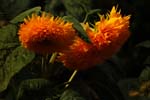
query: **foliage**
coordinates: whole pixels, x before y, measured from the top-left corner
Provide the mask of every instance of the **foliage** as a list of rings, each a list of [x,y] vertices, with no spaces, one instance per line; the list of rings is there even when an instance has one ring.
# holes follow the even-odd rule
[[[37,7],[30,9],[24,12],[17,16],[9,22],[11,23],[15,23],[14,24],[21,22],[23,22],[23,19],[28,16],[32,14],[33,13],[39,13],[41,11],[41,7]]]
[[[73,27],[78,31],[78,35],[82,38],[87,42],[91,42],[90,41],[85,31],[82,26],[78,20],[71,16],[65,16],[62,18],[66,21],[74,22],[73,23]]]
[[[6,0],[8,1],[4,0],[1,0],[0,7],[0,12],[3,14],[0,15],[0,19],[3,18],[11,19],[21,12],[27,9],[28,9],[28,8],[30,4],[30,0],[21,0],[23,1],[17,0]]]
[[[102,0],[98,1],[94,0],[1,0],[0,9],[0,100],[67,100],[149,100],[150,98],[150,42],[148,34],[150,33],[149,26],[149,17],[147,14],[147,10],[149,7],[149,0],[142,0],[122,1],[114,0],[116,1],[108,0],[106,1]],[[80,23],[89,22],[91,26],[97,19],[98,15],[97,12],[102,14],[109,10],[113,5],[118,5],[118,8],[121,8],[122,15],[131,14],[130,27],[131,33],[132,33],[129,39],[126,43],[120,50],[120,51],[102,64],[99,64],[93,68],[85,71],[79,71],[72,81],[69,85],[69,87],[66,87],[67,81],[71,75],[73,71],[65,68],[61,63],[55,62],[54,64],[48,63],[51,56],[51,54],[45,56],[33,53],[22,47],[19,41],[18,36],[18,31],[19,25],[23,22],[25,17],[29,16],[33,13],[39,14],[43,11],[49,12],[56,16],[61,16],[64,20],[68,21],[73,22],[73,26],[78,33],[81,38],[87,42],[91,42],[90,41],[84,29]]]
[[[84,1],[86,0],[63,0],[63,3],[67,11],[67,14],[71,15],[78,19],[78,20],[82,21],[83,20],[80,20],[84,18],[81,16],[85,16],[86,12],[88,12],[91,8],[91,2],[93,1],[89,0]]]
[[[66,89],[62,95],[61,94],[60,100],[73,100],[71,99],[76,100],[86,100],[80,96],[79,93],[70,89],[67,90]]]

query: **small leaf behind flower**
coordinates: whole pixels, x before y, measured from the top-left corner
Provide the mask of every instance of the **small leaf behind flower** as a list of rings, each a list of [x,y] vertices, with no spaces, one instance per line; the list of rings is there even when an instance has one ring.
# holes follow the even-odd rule
[[[142,42],[137,45],[137,47],[141,47],[150,48],[150,40],[145,40],[147,41]]]
[[[90,40],[86,33],[86,32],[83,28],[79,21],[75,18],[71,16],[65,16],[62,18],[66,21],[73,22],[73,27],[78,31],[78,35],[84,40],[88,43],[90,43]]]
[[[34,8],[27,10],[24,12],[20,14],[10,21],[10,22],[15,24],[23,21],[25,17],[26,17],[33,13],[37,13],[41,12],[41,7],[34,7]]]
[[[68,90],[64,91],[65,92],[61,95],[60,100],[86,100],[81,96],[79,96],[81,95],[77,92],[71,89],[66,89]]]
[[[17,100],[19,100],[23,95],[25,90],[37,90],[47,86],[51,84],[48,80],[40,78],[36,78],[38,79],[30,79],[22,81],[19,87],[19,90],[17,94]]]
[[[150,68],[148,67],[146,67],[141,73],[141,74],[139,78],[140,81],[146,81],[150,80]]]
[[[90,10],[87,14],[87,15],[91,15],[95,13],[97,13],[101,11],[100,9],[92,9],[94,10]]]

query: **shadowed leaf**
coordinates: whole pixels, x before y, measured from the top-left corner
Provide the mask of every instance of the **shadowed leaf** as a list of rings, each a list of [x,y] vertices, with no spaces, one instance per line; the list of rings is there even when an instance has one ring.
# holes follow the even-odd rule
[[[24,18],[32,14],[33,13],[39,13],[41,11],[41,7],[35,7],[33,8],[28,10],[20,14],[10,21],[10,22],[16,24],[14,23],[23,22]]]
[[[17,26],[10,24],[6,26],[4,26],[1,28],[0,29],[0,51],[2,49],[6,49],[17,46],[18,45],[19,45],[17,34]]]
[[[92,9],[94,10],[90,10],[87,14],[89,15],[100,12],[102,10],[98,9]]]
[[[30,52],[22,47],[17,47],[17,48],[13,50],[11,54],[8,55],[4,64],[1,68],[0,66],[0,92],[4,91],[7,87],[11,78],[24,67],[32,61],[34,57],[34,54]]]
[[[5,20],[5,18],[8,19],[6,18],[11,19],[21,12],[25,10],[30,6],[31,0],[1,0],[0,3],[0,13],[1,11],[4,18]]]
[[[142,42],[137,45],[137,47],[141,47],[150,48],[150,41],[149,40],[145,40],[147,41]]]
[[[78,35],[84,40],[89,43],[90,43],[90,40],[87,35],[85,30],[83,28],[78,20],[71,16],[65,16],[62,18],[66,21],[73,22],[73,27],[78,31]]]
[[[43,88],[41,87],[45,87],[51,84],[50,83],[49,81],[45,79],[39,79],[41,78],[37,79],[30,79],[22,81],[19,87],[19,90],[17,96],[17,100],[19,100],[19,98],[21,98],[25,90],[37,90]]]
[[[60,100],[86,100],[84,98],[79,95],[79,93],[73,90],[69,89],[65,90],[67,91],[63,91],[65,92],[61,95]]]
[[[145,81],[150,80],[150,68],[148,67],[146,67],[142,72],[139,78],[141,82],[142,81]]]
[[[81,21],[83,20],[86,14],[86,11],[87,13],[90,9],[91,10],[92,5],[91,7],[92,1],[93,0],[63,0],[63,3],[67,11],[66,11],[68,16],[69,15],[70,15],[76,18]]]

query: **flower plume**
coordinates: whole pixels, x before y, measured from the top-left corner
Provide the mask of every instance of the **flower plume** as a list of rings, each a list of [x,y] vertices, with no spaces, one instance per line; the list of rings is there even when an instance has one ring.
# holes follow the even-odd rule
[[[75,31],[72,26],[72,23],[68,22],[64,22],[64,21],[62,18],[58,17],[55,18],[55,17],[49,14],[46,14],[44,11],[41,16],[40,16],[36,14],[32,14],[32,16],[24,19],[24,23],[20,25],[19,34],[19,40],[20,40],[22,45],[26,48],[37,53],[45,54],[55,52],[61,51],[67,47],[74,42],[73,41],[73,40],[75,36]]]
[[[113,7],[111,11],[107,15],[105,19],[104,15],[100,15],[100,20],[96,22],[94,28],[89,27],[89,25],[85,24],[84,26],[87,33],[92,43],[90,44],[89,44],[82,40],[78,38],[76,39],[74,44],[71,45],[69,50],[61,53],[57,60],[59,60],[68,68],[73,69],[84,70],[92,67],[99,63],[101,63],[108,59],[114,54],[119,51],[119,50],[128,38],[130,34],[129,29],[129,22],[130,16],[122,16],[120,12],[121,11],[117,12],[117,8]]]

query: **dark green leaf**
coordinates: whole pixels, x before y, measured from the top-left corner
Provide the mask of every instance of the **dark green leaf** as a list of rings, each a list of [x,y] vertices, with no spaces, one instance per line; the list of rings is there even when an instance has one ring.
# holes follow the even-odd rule
[[[28,10],[20,14],[10,21],[11,23],[15,23],[22,22],[24,19],[26,17],[33,13],[39,13],[41,11],[41,7],[35,7],[33,8]]]
[[[67,91],[66,89],[62,95],[61,94],[60,100],[86,100],[82,97],[81,97],[79,93],[71,89],[67,89]]]
[[[19,45],[17,33],[17,27],[15,25],[9,24],[5,26],[4,25],[1,29],[0,27],[0,68],[3,67],[4,64],[7,56],[9,55],[12,50],[13,49]]]
[[[17,96],[17,100],[19,100],[19,98],[21,98],[23,94],[24,91],[27,90],[37,90],[43,88],[41,87],[45,87],[51,84],[50,83],[48,80],[44,79],[30,79],[22,81],[19,87],[19,90]]]
[[[18,43],[0,43],[0,49],[4,48],[2,49],[8,48],[12,48],[20,44]]]
[[[101,11],[100,9],[92,9],[94,10],[90,10],[87,14],[87,15],[91,15],[95,13],[97,13]]]
[[[1,7],[0,12],[2,12],[4,16],[2,17],[6,18],[5,17],[9,19],[11,19],[21,12],[27,9],[29,6],[31,2],[31,0],[1,0],[0,5],[0,9]]]
[[[65,11],[64,13],[65,9],[63,5],[60,1],[61,0],[46,0],[45,3],[46,1],[45,6],[44,8],[46,12],[49,12],[55,16],[64,16],[65,15]]]
[[[148,67],[146,67],[142,72],[139,78],[141,82],[142,81],[145,81],[150,80],[150,68]]]
[[[74,16],[76,18],[81,21],[83,20],[86,13],[87,12],[91,9],[91,6],[92,0],[63,0],[63,3],[67,11],[68,15]]]
[[[83,22],[86,22],[87,21],[89,16],[95,13],[97,13],[101,11],[100,9],[93,9],[95,10],[91,10],[87,12]]]
[[[145,65],[150,65],[150,56],[148,56],[144,62]]]
[[[51,98],[47,98],[44,100],[54,100]]]
[[[11,78],[17,73],[24,67],[32,61],[34,57],[34,54],[30,52],[22,47],[18,47],[12,51],[12,53],[8,55],[4,64],[1,68],[0,66],[0,92],[4,91],[7,87]]]
[[[150,40],[145,40],[147,41],[142,42],[137,45],[137,47],[141,47],[150,48]]]
[[[83,28],[79,21],[73,17],[71,16],[65,16],[62,18],[66,21],[73,22],[73,27],[78,31],[78,35],[84,40],[89,43],[90,43],[90,39],[88,37],[86,32]]]
[[[11,47],[13,47],[19,44],[18,40],[17,31],[17,27],[14,25],[10,24],[6,26],[4,26],[1,28],[0,29],[0,49],[6,49],[7,47],[7,49]]]
[[[96,95],[93,95],[95,99],[96,98],[99,98],[103,100],[103,99],[106,100],[110,100],[108,99],[115,100],[124,100],[123,97],[123,96],[117,84],[116,85],[116,80],[113,79],[117,76],[116,75],[117,75],[120,77],[121,75],[119,73],[115,73],[115,72],[118,72],[112,68],[116,68],[114,66],[110,69],[109,67],[112,65],[104,64],[105,65],[101,64],[101,66],[99,65],[100,66],[96,66],[98,67],[94,69],[90,69],[90,70],[86,72],[86,75],[87,79],[85,83],[87,83],[91,89],[92,90],[96,93],[94,93],[93,94],[96,94]],[[111,70],[113,71],[109,74],[110,71],[106,71],[104,68],[104,70],[100,67],[108,67],[105,69],[110,70]],[[114,73],[117,74],[115,75],[112,74]],[[91,94],[90,92],[91,96],[92,96],[92,94],[92,92]]]

